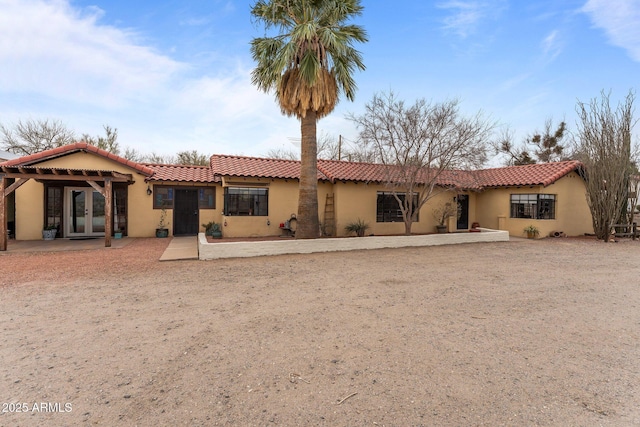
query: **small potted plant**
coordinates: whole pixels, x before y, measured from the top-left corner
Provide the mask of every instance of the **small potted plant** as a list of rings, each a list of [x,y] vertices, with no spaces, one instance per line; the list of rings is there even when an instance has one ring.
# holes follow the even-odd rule
[[[123,237],[123,233],[122,229],[118,229],[120,228],[116,229],[115,228],[114,235],[114,239],[121,239]]]
[[[54,240],[56,237],[58,229],[58,225],[48,225],[43,229],[42,233],[44,241],[45,240]]]
[[[530,225],[524,228],[524,232],[527,236],[528,239],[533,239],[539,236],[539,229],[533,225]]]
[[[345,230],[349,233],[354,233],[359,237],[363,237],[366,231],[369,227],[369,225],[365,222],[359,218],[355,221],[351,222],[345,226]]]
[[[168,227],[168,223],[166,219],[166,209],[162,207],[161,213],[160,220],[156,229],[156,237],[160,238],[164,238],[168,237],[169,231],[167,227]]]
[[[210,236],[215,239],[218,239],[222,238],[222,233],[221,229],[220,224],[213,221],[201,225],[205,228],[205,234],[206,236]]]
[[[437,223],[436,228],[437,233],[441,234],[447,232],[447,221],[449,217],[456,215],[458,209],[450,203],[446,203],[438,207],[433,210],[433,216]]]

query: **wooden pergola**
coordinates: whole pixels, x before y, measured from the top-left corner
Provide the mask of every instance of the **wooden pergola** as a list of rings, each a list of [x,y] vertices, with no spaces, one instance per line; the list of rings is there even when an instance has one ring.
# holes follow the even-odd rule
[[[7,251],[8,225],[7,202],[9,195],[29,180],[33,179],[39,182],[52,181],[80,181],[85,182],[102,194],[105,200],[105,247],[110,247],[111,243],[113,208],[113,199],[112,182],[134,182],[131,175],[113,171],[41,167],[19,166],[0,166],[0,251]],[[9,179],[16,179],[13,183],[9,185]]]

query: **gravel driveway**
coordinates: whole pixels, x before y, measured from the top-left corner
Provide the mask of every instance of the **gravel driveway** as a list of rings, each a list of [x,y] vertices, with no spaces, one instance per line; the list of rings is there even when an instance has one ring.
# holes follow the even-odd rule
[[[157,239],[138,239],[124,248],[76,252],[0,254],[0,426],[136,425],[143,426],[275,425],[292,426],[480,426],[640,426],[640,242],[601,243],[585,238],[364,251],[209,261],[157,262],[168,241]]]

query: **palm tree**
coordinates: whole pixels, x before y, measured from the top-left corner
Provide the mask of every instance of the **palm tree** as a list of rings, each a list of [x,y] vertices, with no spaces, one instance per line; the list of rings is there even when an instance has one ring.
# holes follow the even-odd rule
[[[350,100],[354,99],[356,85],[352,75],[356,69],[365,70],[361,54],[352,46],[356,42],[367,42],[366,32],[359,26],[345,24],[348,20],[361,14],[363,8],[358,0],[258,0],[250,12],[257,22],[264,24],[266,31],[273,28],[278,29],[278,34],[254,39],[251,44],[252,55],[257,64],[252,73],[252,82],[261,90],[268,92],[274,89],[283,114],[297,117],[301,123],[301,168],[300,175],[297,238],[317,238],[319,233],[317,186],[317,153],[316,122],[334,110],[340,91]]]

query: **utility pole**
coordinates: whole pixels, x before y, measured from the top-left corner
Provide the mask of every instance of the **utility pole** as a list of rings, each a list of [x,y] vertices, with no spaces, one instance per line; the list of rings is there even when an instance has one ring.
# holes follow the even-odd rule
[[[342,139],[342,135],[339,135],[338,152],[338,159],[340,162],[341,158],[341,151]]]

